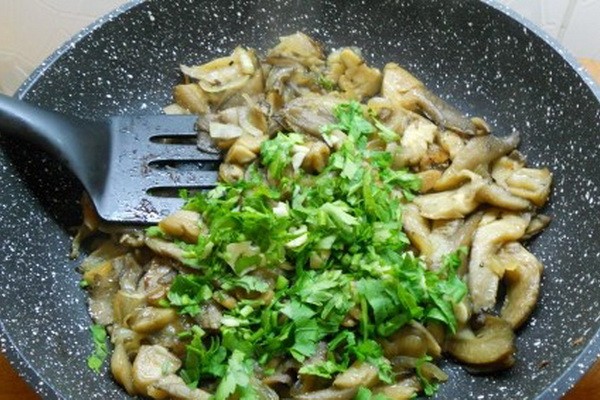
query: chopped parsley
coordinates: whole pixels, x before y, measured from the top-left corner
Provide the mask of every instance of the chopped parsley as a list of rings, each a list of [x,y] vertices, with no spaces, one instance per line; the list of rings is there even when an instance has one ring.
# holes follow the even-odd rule
[[[450,332],[455,332],[457,323],[452,310],[466,293],[466,286],[456,273],[464,249],[446,258],[443,266],[438,272],[428,270],[423,261],[412,253],[401,223],[403,204],[411,200],[420,186],[420,178],[406,169],[394,170],[390,153],[368,149],[367,144],[374,134],[386,141],[397,140],[396,134],[367,113],[357,101],[339,105],[335,110],[336,123],[323,127],[324,136],[341,129],[347,136],[340,149],[332,154],[325,169],[316,176],[299,171],[293,174],[291,166],[295,146],[304,144],[304,135],[281,133],[261,145],[260,160],[249,167],[244,180],[233,183],[220,182],[214,190],[186,198],[185,208],[200,213],[209,231],[194,244],[178,243],[184,251],[185,263],[198,273],[178,276],[173,282],[164,305],[176,308],[180,314],[198,315],[203,304],[211,299],[236,298],[231,307],[224,307],[220,331],[207,333],[197,327],[183,336],[190,339],[180,376],[193,388],[203,379],[215,379],[219,382],[213,398],[225,399],[234,394],[243,400],[255,396],[250,382],[255,363],[264,365],[276,357],[291,357],[301,363],[313,356],[323,342],[327,347],[326,360],[302,366],[300,373],[329,378],[346,369],[356,360],[377,366],[381,382],[394,382],[394,372],[377,339],[387,337],[412,320],[442,322]],[[365,388],[356,395],[360,399],[382,399]],[[162,232],[150,229],[149,234],[159,236]],[[424,385],[429,395],[435,388]]]
[[[108,348],[106,342],[107,336],[106,331],[103,325],[97,324],[93,324],[90,328],[91,333],[94,345],[94,352],[88,357],[87,362],[88,367],[94,371],[94,372],[99,373],[102,366],[108,355]]]

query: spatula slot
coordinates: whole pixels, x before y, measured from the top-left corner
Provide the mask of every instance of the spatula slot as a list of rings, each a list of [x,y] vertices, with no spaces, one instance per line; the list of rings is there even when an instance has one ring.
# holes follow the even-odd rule
[[[187,191],[189,196],[193,196],[202,191],[206,190],[207,188],[195,186],[191,186],[187,187],[154,187],[147,190],[146,193],[150,196],[161,198],[181,198],[181,191]]]
[[[158,170],[176,170],[180,172],[209,171],[217,171],[221,160],[205,160],[201,161],[195,160],[157,160],[149,162],[148,165],[151,169]]]
[[[197,135],[192,133],[187,134],[177,134],[159,135],[151,137],[150,141],[154,143],[165,144],[174,144],[193,145],[197,145]]]

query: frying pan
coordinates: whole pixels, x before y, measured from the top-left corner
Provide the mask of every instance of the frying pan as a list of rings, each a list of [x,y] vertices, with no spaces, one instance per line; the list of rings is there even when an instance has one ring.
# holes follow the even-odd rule
[[[600,120],[599,92],[571,58],[559,46],[527,22],[492,1],[459,0],[336,1],[227,0],[131,2],[93,24],[53,54],[21,87],[16,96],[44,107],[80,117],[99,118],[115,114],[156,114],[170,101],[170,89],[179,79],[177,65],[198,63],[229,53],[238,43],[264,50],[275,44],[278,36],[301,30],[329,46],[354,45],[362,48],[368,61],[380,67],[393,59],[416,74],[435,92],[469,114],[482,116],[493,126],[495,134],[504,135],[517,128],[524,134],[521,148],[532,165],[549,167],[554,173],[554,191],[546,213],[555,217],[549,229],[532,241],[530,248],[546,266],[540,302],[530,322],[518,333],[518,361],[511,371],[487,377],[472,377],[450,361],[443,364],[451,379],[442,385],[437,398],[517,399],[553,399],[562,396],[594,361],[599,353],[600,251],[600,158],[598,140]],[[79,222],[78,199],[82,189],[73,176],[38,149],[3,138],[0,154],[0,225],[3,231],[0,246],[0,343],[17,369],[46,399],[125,399],[125,394],[111,379],[106,369],[98,376],[85,367],[85,359],[92,350],[85,294],[78,286],[77,260],[68,260],[71,227]]]

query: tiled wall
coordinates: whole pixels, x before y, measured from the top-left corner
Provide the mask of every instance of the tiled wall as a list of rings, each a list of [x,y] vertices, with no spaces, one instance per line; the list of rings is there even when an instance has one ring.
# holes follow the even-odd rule
[[[600,60],[600,0],[499,0],[504,4],[512,8],[540,26],[557,39],[572,53],[578,57],[594,58]]]
[[[0,0],[0,92],[12,93],[30,72],[59,45],[96,18],[123,3],[126,0]],[[600,58],[600,0],[499,0],[539,25],[562,43],[577,57]]]

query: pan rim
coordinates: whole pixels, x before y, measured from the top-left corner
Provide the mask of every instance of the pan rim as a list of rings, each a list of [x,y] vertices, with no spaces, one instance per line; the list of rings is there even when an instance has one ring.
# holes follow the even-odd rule
[[[48,70],[72,47],[109,21],[150,0],[131,0],[99,18],[78,32],[60,46],[39,65],[32,72],[20,86],[13,96],[22,100],[26,96],[40,77]],[[560,398],[578,382],[596,360],[600,361],[600,328],[592,335],[590,340],[559,377],[543,390],[535,399],[541,400]],[[600,87],[569,51],[555,39],[531,21],[503,4],[498,0],[478,0],[482,3],[500,12],[514,20],[533,34],[537,36],[562,58],[578,75],[600,103]],[[18,348],[5,328],[0,317],[0,349],[10,364],[18,373],[38,394],[48,399],[65,399],[64,395],[55,388],[31,365]]]

